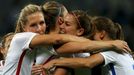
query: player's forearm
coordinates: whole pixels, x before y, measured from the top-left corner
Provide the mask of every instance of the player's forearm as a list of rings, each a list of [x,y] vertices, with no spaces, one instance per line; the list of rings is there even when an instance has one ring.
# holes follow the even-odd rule
[[[39,45],[48,45],[53,44],[51,45],[57,44],[61,44],[73,41],[77,41],[82,39],[77,38],[79,37],[63,34],[53,34],[49,35],[45,34],[47,35],[37,35],[32,39],[31,46],[33,47]]]
[[[59,53],[63,54],[74,53],[81,53],[85,51],[87,50],[85,50],[88,45],[86,43],[82,42],[71,42],[64,44],[57,49],[56,48],[57,53],[61,54]],[[89,51],[88,50],[88,52],[89,52]]]
[[[100,52],[100,51],[108,49],[113,47],[113,45],[112,44],[108,42],[98,41],[89,41],[91,40],[84,42],[70,42],[63,45],[56,50],[58,53],[76,53],[89,52]]]
[[[87,58],[62,58],[62,59],[56,59],[56,60],[53,60],[53,64],[55,66],[69,67],[69,68],[82,68],[82,67],[89,67],[86,65],[86,62],[88,59]],[[86,61],[85,59],[87,59]],[[84,59],[84,60],[83,60]],[[84,61],[85,61],[85,62]]]
[[[52,60],[53,62],[53,66],[60,66],[72,68],[90,68],[90,69],[98,65],[103,63],[104,61],[104,59],[102,55],[98,53],[99,54],[95,54],[86,58],[65,58]]]
[[[59,41],[63,38],[56,36],[58,35],[36,35],[32,40],[30,46],[31,47],[33,47],[41,45],[46,45],[55,44],[59,42],[61,42]]]
[[[99,52],[100,51],[112,50],[116,52],[121,53],[131,51],[126,42],[125,41],[117,40],[113,40],[109,41],[91,41],[92,44],[89,44],[89,47],[85,50],[90,50],[91,48],[91,50]]]
[[[86,44],[88,45],[85,50],[87,50],[85,52],[89,51],[90,52],[98,52],[103,51],[114,48],[115,46],[109,41],[90,41]]]

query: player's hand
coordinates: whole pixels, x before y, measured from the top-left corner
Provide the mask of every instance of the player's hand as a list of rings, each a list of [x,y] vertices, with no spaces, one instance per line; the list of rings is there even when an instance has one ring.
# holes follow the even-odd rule
[[[43,71],[43,65],[34,65],[32,68],[32,75],[40,75]]]
[[[115,50],[120,53],[124,52],[129,53],[131,52],[131,50],[128,45],[127,42],[119,40],[116,40],[112,42],[113,45],[116,49]]]

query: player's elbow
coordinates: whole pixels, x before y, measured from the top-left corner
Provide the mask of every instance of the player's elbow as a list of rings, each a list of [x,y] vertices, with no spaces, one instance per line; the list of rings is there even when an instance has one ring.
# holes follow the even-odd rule
[[[86,69],[87,68],[91,69],[95,66],[89,62],[88,61],[85,65]]]

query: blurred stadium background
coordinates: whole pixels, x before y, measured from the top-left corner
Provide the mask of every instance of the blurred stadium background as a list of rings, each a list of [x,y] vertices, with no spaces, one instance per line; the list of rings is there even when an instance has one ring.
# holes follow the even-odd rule
[[[125,37],[125,39],[128,43],[131,49],[134,50],[134,18],[134,0],[54,0],[61,3],[66,6],[69,11],[71,10],[80,9],[81,9],[88,12],[91,16],[97,15],[98,16],[105,16],[110,18],[116,22],[120,23],[122,26],[124,31]],[[26,5],[30,3],[34,3],[39,5],[44,3],[46,1],[50,1],[48,0],[1,0],[0,5],[0,35],[1,37],[7,33],[9,32],[13,32],[17,17],[21,9]]]

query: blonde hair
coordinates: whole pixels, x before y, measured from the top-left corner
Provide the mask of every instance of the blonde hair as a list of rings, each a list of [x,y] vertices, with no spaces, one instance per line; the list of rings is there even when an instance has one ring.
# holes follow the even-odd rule
[[[59,17],[64,17],[67,12],[68,14],[68,12],[64,5],[61,4],[55,1],[49,1],[47,2],[42,5],[42,9],[45,17],[45,19],[47,26],[46,32],[48,33],[52,30],[55,30],[56,26],[57,25],[55,25],[58,17],[61,16]]]
[[[4,36],[3,36],[2,40],[1,44],[2,42],[1,50],[0,51],[3,55],[3,59],[6,57],[8,49],[10,45],[10,43],[15,33],[11,32],[12,33],[9,33]]]
[[[17,21],[16,30],[15,28],[15,33],[21,32],[25,31],[23,29],[25,24],[26,24],[28,20],[27,21],[27,16],[28,16],[34,13],[38,12],[42,12],[41,8],[40,7],[40,6],[33,4],[28,4],[28,5],[24,7],[21,11]]]
[[[50,1],[46,2],[46,3],[42,5],[42,8],[44,12],[45,15],[46,13],[46,16],[63,16],[65,11],[67,11],[67,10],[64,5],[61,4],[55,1]]]

